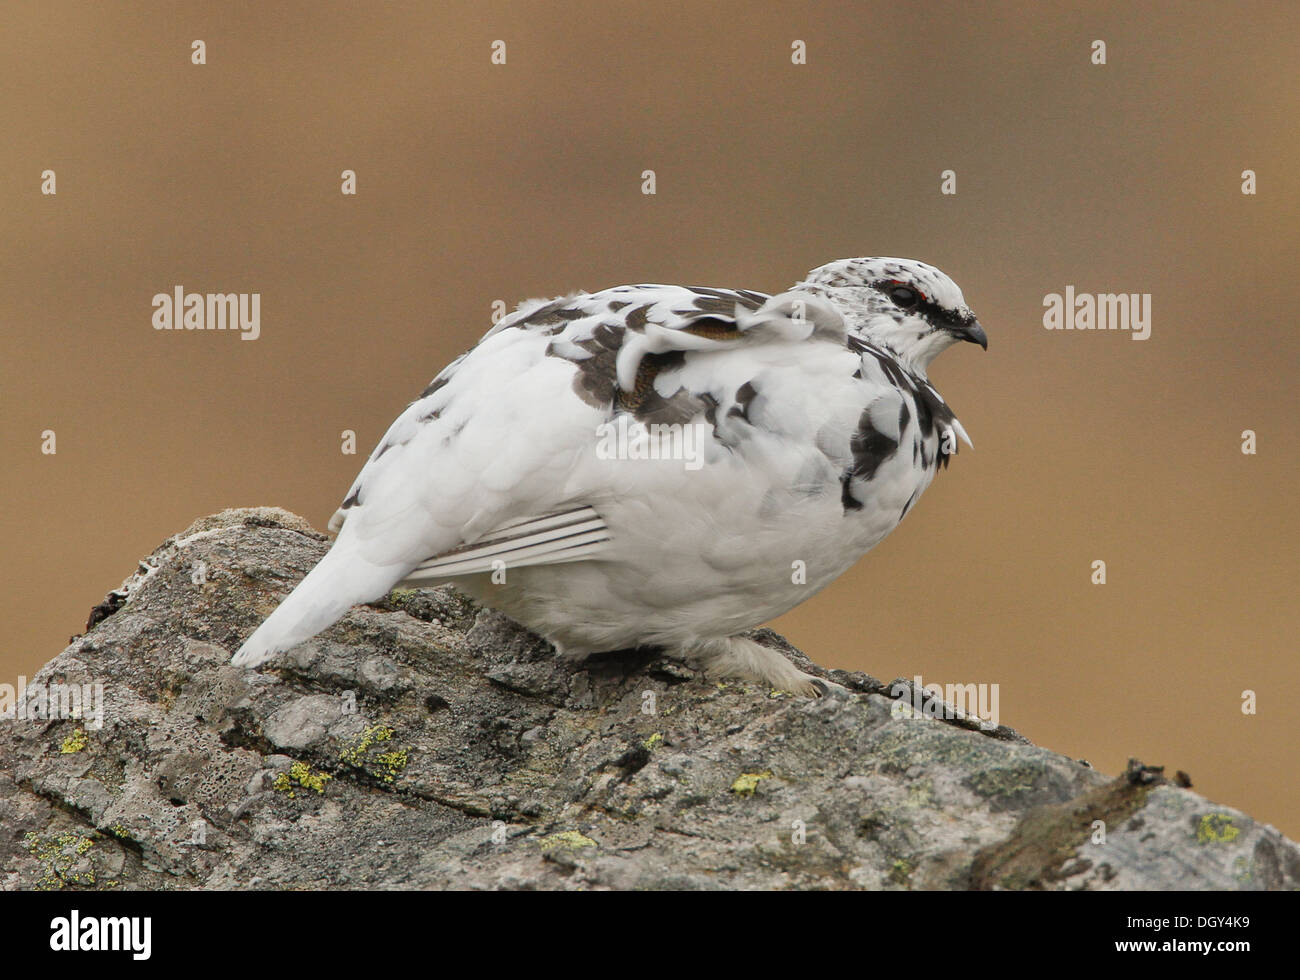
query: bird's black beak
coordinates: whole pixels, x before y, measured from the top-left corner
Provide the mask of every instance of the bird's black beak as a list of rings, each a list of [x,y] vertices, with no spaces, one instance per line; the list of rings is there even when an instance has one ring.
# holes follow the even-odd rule
[[[982,326],[974,316],[970,315],[951,328],[951,332],[960,340],[978,344],[982,349],[987,350],[988,344],[987,336]]]

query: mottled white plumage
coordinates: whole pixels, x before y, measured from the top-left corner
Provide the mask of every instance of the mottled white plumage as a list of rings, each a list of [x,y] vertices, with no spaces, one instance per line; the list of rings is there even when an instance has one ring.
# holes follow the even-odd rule
[[[443,371],[395,421],[358,476],[330,527],[339,534],[330,552],[241,647],[233,662],[253,667],[330,626],[354,604],[378,599],[398,584],[423,586],[448,581],[553,641],[561,656],[656,645],[719,676],[741,676],[809,695],[822,686],[775,651],[735,635],[787,611],[835,579],[898,524],[966,434],[925,376],[930,360],[957,340],[988,342],[954,282],[932,266],[904,259],[863,258],[835,261],[814,271],[792,291],[773,296],[742,290],[656,285],[626,286],[523,304]],[[666,448],[694,448],[693,458],[642,459],[608,451],[611,423],[637,433],[644,429],[696,440],[656,443]]]

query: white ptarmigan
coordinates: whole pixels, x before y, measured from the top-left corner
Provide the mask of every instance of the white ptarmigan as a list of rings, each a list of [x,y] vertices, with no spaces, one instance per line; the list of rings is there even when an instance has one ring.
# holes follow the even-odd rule
[[[852,258],[818,267],[791,291],[774,296],[738,289],[639,284],[524,303],[442,371],[393,423],[329,523],[339,533],[330,551],[241,647],[232,662],[251,668],[328,628],[355,604],[377,600],[394,587],[451,583],[548,639],[564,657],[635,647],[659,647],[713,676],[754,680],[806,696],[826,688],[776,651],[737,634],[792,609],[835,579],[898,524],[967,434],[926,377],[929,362],[957,340],[987,345],[986,335],[955,284],[932,265],[896,258]]]

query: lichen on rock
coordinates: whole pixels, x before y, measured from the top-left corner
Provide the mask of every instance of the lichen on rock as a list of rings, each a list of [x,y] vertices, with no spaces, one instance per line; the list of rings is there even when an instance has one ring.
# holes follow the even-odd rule
[[[809,701],[746,685],[708,683],[687,666],[649,651],[604,655],[576,664],[559,661],[544,641],[450,589],[406,590],[353,610],[326,632],[251,673],[230,666],[230,654],[325,552],[329,539],[284,510],[258,507],[206,517],[162,544],[97,610],[90,627],[32,680],[104,684],[104,713],[93,733],[66,720],[10,720],[0,744],[0,885],[8,889],[199,888],[425,888],[1202,889],[1300,887],[1300,849],[1273,829],[1166,780],[1159,770],[1138,765],[1114,779],[1002,729],[893,709],[892,693],[914,699],[905,681],[887,685],[865,674],[822,670],[770,630],[751,635],[846,689]]]

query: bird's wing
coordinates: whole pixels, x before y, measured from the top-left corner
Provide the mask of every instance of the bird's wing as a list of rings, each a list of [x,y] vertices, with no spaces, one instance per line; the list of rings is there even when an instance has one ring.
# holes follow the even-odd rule
[[[487,571],[501,561],[511,566],[564,562],[598,556],[610,537],[591,499],[600,493],[577,474],[580,461],[593,453],[599,425],[624,412],[644,423],[681,423],[727,411],[746,395],[720,377],[717,393],[677,382],[704,355],[774,343],[828,342],[841,349],[846,338],[843,317],[825,301],[804,292],[769,296],[751,291],[641,284],[525,304],[494,327],[477,346],[446,368],[391,426],[350,489],[329,527],[361,537],[372,557],[410,566],[404,578],[409,584]]]
[[[491,530],[471,544],[461,545],[423,561],[403,580],[403,584],[416,585],[471,574],[486,572],[502,567],[520,568],[540,564],[559,564],[599,556],[611,538],[604,521],[590,506],[580,506],[539,517],[509,522]]]

